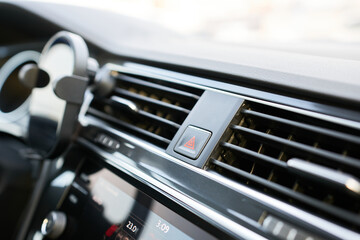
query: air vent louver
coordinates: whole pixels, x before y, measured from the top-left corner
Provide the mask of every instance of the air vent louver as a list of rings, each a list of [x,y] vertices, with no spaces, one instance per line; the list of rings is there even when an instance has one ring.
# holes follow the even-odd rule
[[[310,168],[303,171],[297,171],[289,163],[301,158],[300,162],[313,166],[317,169],[322,169],[334,174],[333,178],[345,178],[342,176],[350,176],[358,181],[360,170],[360,134],[359,130],[292,112],[252,102],[245,102],[236,117],[235,124],[230,125],[223,138],[214,152],[207,166],[207,170],[223,175],[264,193],[273,196],[312,213],[326,218],[356,230],[360,232],[360,192],[354,192],[339,184],[331,184],[331,176],[327,179],[320,175],[320,171],[309,173]]]
[[[87,114],[101,119],[109,123],[118,129],[126,131],[163,148],[166,148],[185,119],[203,92],[202,90],[197,89],[171,82],[163,81],[154,78],[150,78],[139,75],[129,74],[118,72],[112,72],[112,77],[116,78],[116,87],[111,94],[104,98],[95,98],[90,106]]]

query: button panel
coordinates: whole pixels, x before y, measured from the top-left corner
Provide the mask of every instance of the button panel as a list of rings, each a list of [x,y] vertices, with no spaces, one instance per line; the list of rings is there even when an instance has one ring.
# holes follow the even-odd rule
[[[180,138],[175,147],[174,150],[176,152],[192,159],[197,159],[206,145],[206,144],[209,140],[211,136],[211,132],[194,126],[188,126]]]
[[[120,143],[114,139],[105,134],[100,133],[100,134],[97,135],[95,139],[95,142],[99,143],[104,146],[110,149],[114,150],[118,150],[120,147]]]

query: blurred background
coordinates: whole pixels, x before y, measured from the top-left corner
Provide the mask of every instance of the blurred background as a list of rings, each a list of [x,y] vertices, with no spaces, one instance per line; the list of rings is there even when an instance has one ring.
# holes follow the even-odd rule
[[[237,44],[294,44],[298,43],[345,44],[360,45],[360,0],[233,0],[60,0],[45,0],[49,2],[58,2],[100,8],[162,25],[162,26],[180,34],[213,41]]]

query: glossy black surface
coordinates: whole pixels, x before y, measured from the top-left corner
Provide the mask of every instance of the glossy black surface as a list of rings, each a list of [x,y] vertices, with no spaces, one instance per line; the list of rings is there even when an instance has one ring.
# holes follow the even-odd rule
[[[134,239],[216,239],[204,231],[134,187],[107,169],[87,160],[79,176],[72,185],[68,194],[60,208],[61,211],[65,212],[70,220],[70,225],[67,232],[62,237],[62,239],[118,239],[116,240]]]
[[[337,238],[312,225],[311,222],[306,221],[305,213],[300,210],[297,214],[292,211],[291,207],[285,208],[278,203],[270,203],[266,197],[258,198],[246,192],[242,192],[236,185],[226,185],[207,175],[205,171],[199,170],[195,168],[186,167],[160,151],[155,151],[150,148],[146,149],[143,145],[139,145],[131,141],[131,137],[127,137],[119,132],[113,131],[106,134],[118,140],[121,146],[119,150],[115,152],[107,149],[100,145],[96,146],[84,140],[79,140],[85,147],[93,149],[96,152],[108,163],[130,175],[142,182],[144,182],[154,191],[160,191],[168,198],[182,206],[187,197],[191,197],[209,208],[210,214],[190,207],[191,211],[211,223],[215,223],[211,216],[211,210],[215,209],[232,221],[248,228],[255,232],[260,233],[268,238],[272,238],[264,230],[259,222],[263,213],[265,212],[273,214],[288,222],[317,233],[321,236],[326,236],[327,239],[337,239]],[[179,199],[171,196],[169,192],[163,192],[161,186],[142,178],[141,172],[156,181],[164,182],[169,186],[182,194],[185,199]],[[96,137],[97,133],[104,133],[98,128],[89,126],[84,131],[86,138],[90,140]],[[231,235],[241,238],[242,234],[231,232],[236,229],[230,229],[216,222],[219,228]]]

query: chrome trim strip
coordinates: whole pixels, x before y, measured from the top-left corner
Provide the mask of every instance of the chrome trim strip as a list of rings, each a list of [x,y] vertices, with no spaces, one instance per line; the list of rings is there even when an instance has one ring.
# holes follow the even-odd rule
[[[179,200],[192,208],[196,209],[210,219],[229,231],[242,238],[249,239],[258,239],[264,240],[267,239],[238,224],[234,222],[222,215],[210,209],[198,202],[190,198],[171,188],[159,181],[153,178],[134,167],[126,163],[126,161],[121,161],[121,159],[125,159],[129,161],[133,161],[125,156],[121,154],[116,154],[116,158],[114,155],[105,152],[96,146],[90,143],[84,139],[78,139],[78,142],[83,145],[92,149],[106,159],[105,161],[111,165],[122,171],[143,182],[149,184],[161,192],[168,194]]]
[[[143,141],[119,131],[108,126],[100,121],[87,118],[87,123],[110,132],[111,133],[117,135],[146,150],[152,152],[177,164],[207,178],[221,183],[229,188],[239,192],[245,195],[248,195],[258,202],[271,205],[273,208],[286,213],[306,223],[316,222],[317,223],[315,227],[341,239],[360,239],[360,234],[354,232],[316,216],[283,202],[251,189],[239,183],[225,178],[225,177],[211,173],[199,168],[193,166],[175,158],[169,155],[161,149],[151,145]],[[90,143],[86,143],[87,146],[91,145],[91,148],[96,148],[99,153],[106,158],[116,160],[116,157],[104,151]],[[81,143],[87,142],[86,140],[82,140]],[[166,189],[170,188],[163,184],[161,184],[166,186]],[[116,156],[120,156],[119,152]],[[148,175],[147,178],[151,178]]]
[[[358,234],[345,228],[330,222],[326,220],[299,209],[273,198],[251,189],[234,181],[225,178],[219,175],[212,174],[212,176],[208,176],[216,181],[220,181],[230,188],[235,189],[251,196],[255,199],[261,202],[264,202],[271,205],[275,208],[287,213],[293,217],[309,223],[316,222],[316,228],[320,229],[325,232],[327,232],[336,237],[342,239],[346,239],[351,240],[356,239],[360,239],[360,234]]]
[[[360,180],[355,177],[349,174],[345,173],[323,166],[300,159],[294,158],[287,161],[287,166],[301,173],[314,176],[314,177],[319,178],[325,182],[328,182],[336,185],[345,190],[347,189],[353,192],[353,193],[360,194]]]
[[[358,129],[360,129],[360,123],[355,121],[327,115],[321,113],[313,112],[306,110],[274,103],[267,101],[261,100],[254,98],[233,93],[227,92],[188,82],[184,80],[186,83],[186,85],[196,88],[218,92],[229,95],[245,99],[246,100],[252,101],[263,104],[279,108],[297,113],[324,120]],[[142,71],[137,69],[110,63],[107,63],[106,66],[110,69],[117,71],[126,73],[131,74],[139,75],[151,78],[155,78],[161,80],[175,83],[184,85],[184,82],[179,79],[174,78],[152,73]],[[205,79],[189,75],[189,77],[203,79]],[[180,75],[186,75],[184,74],[177,74]]]

